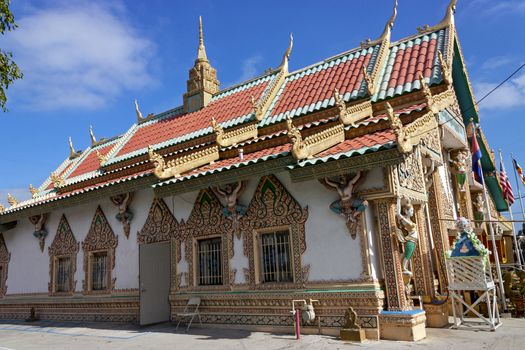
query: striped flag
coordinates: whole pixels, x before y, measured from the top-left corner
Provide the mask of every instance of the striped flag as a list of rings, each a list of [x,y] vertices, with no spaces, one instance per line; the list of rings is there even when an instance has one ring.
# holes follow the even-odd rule
[[[482,153],[477,140],[477,134],[475,126],[473,129],[473,134],[471,143],[472,165],[472,169],[475,179],[478,183],[483,184],[483,175],[481,166],[480,161],[482,157]]]
[[[503,191],[503,195],[509,206],[510,206],[515,202],[515,198],[513,192],[510,182],[507,176],[502,162],[500,160],[500,169],[499,180]]]
[[[525,176],[522,169],[515,159],[513,159],[513,161],[516,171],[519,176],[519,177],[524,185],[525,185]]]

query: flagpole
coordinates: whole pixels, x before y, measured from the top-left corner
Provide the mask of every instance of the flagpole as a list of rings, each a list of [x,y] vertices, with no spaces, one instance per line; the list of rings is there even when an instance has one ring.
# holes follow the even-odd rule
[[[512,227],[513,238],[515,249],[517,260],[518,266],[519,266],[521,270],[523,266],[521,256],[521,250],[518,244],[517,239],[515,227],[515,223],[511,223]],[[507,179],[506,171],[503,160],[501,149],[499,149],[499,154],[500,162],[502,169],[499,169],[504,172]],[[510,218],[513,222],[513,219],[514,221],[512,209],[512,205],[507,201],[509,214]]]
[[[493,248],[494,259],[496,264],[496,268],[497,276],[499,281],[500,293],[503,309],[503,310],[507,310],[507,307],[505,293],[501,271],[501,268],[499,260],[499,256],[495,239],[494,228],[492,223],[488,223],[489,230]],[[485,183],[485,176],[483,171],[481,168],[481,176],[483,191],[484,201],[484,205],[488,220],[492,222],[492,218],[490,210],[489,201],[488,195]],[[477,142],[477,134],[476,125],[472,125],[474,126],[473,138],[476,138],[476,144]],[[471,119],[471,123],[473,123],[473,119]],[[480,165],[478,159],[478,164]]]
[[[525,213],[523,201],[522,197],[520,184],[518,180],[516,165],[517,164],[514,158],[512,153],[511,152],[511,157],[513,161],[513,166],[515,178],[516,186],[517,186],[520,203],[522,218],[523,219],[525,219]]]

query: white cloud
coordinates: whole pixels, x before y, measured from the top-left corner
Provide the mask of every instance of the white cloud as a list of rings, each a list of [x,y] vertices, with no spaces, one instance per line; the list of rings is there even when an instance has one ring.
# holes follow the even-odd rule
[[[14,53],[15,59],[24,72],[24,79],[16,82],[10,93],[13,105],[27,106],[34,109],[88,108],[93,109],[103,106],[121,94],[124,90],[143,88],[155,82],[149,72],[148,61],[156,48],[151,41],[139,35],[132,25],[125,20],[125,10],[118,6],[107,6],[91,3],[77,3],[73,5],[64,5],[42,10],[34,10],[18,20],[19,28],[5,36],[7,48]]]
[[[494,110],[498,109],[502,110],[525,106],[525,72],[516,78],[510,80],[501,86],[479,104],[480,109]],[[480,81],[474,84],[475,95],[479,98],[483,97],[486,94],[499,84],[496,83]]]
[[[486,70],[490,70],[500,68],[514,62],[515,61],[512,57],[508,56],[497,56],[491,58],[487,60],[483,63],[482,68]]]
[[[490,0],[474,0],[465,6],[465,13],[476,13],[481,15],[485,17],[489,16],[493,17],[496,16],[512,14],[516,14],[518,15],[525,12],[525,3],[521,0],[496,1]]]
[[[251,57],[250,57],[243,62],[242,65],[242,73],[238,80],[239,82],[243,82],[247,80],[251,79],[257,76],[259,72],[258,66],[259,66],[262,61],[262,57],[260,55],[256,55]]]

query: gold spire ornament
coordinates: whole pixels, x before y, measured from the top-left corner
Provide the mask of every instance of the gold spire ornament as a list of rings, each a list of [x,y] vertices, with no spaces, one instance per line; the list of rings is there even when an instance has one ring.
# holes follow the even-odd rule
[[[90,137],[92,146],[96,144],[97,142],[95,135],[94,135],[92,126],[90,124],[90,131],[89,129],[90,135]]]
[[[455,22],[454,15],[456,10],[457,0],[451,0],[448,6],[444,17],[443,18],[437,25],[433,26],[425,25],[422,27],[418,27],[417,30],[419,34],[430,32],[450,26],[454,26]]]
[[[9,193],[7,195],[7,201],[11,207],[14,207],[18,205],[19,201],[13,196]]]
[[[32,195],[32,198],[34,198],[37,196],[38,190],[36,188],[35,189],[31,183],[29,186],[29,190]]]
[[[370,39],[368,39],[363,42],[361,42],[361,47],[365,47],[377,45],[382,43],[385,41],[389,43],[390,42],[391,32],[395,22],[397,15],[397,10],[398,2],[399,1],[395,0],[393,8],[393,11],[391,16],[387,22],[382,33],[379,38],[373,41]]]
[[[199,43],[197,57],[198,60],[208,61],[204,44],[203,33],[202,16],[199,16]]]
[[[69,159],[71,160],[77,157],[78,157],[79,154],[76,152],[73,145],[71,135],[68,140],[69,147],[70,151]]]
[[[134,100],[135,108],[137,119],[137,123],[141,123],[152,119],[154,115],[153,113],[150,113],[144,118],[139,108],[138,102],[136,98]]]
[[[288,66],[289,60],[293,46],[293,33],[290,33],[289,41],[289,45],[284,54],[283,57],[282,61],[279,67],[279,68],[287,73],[288,71]]]

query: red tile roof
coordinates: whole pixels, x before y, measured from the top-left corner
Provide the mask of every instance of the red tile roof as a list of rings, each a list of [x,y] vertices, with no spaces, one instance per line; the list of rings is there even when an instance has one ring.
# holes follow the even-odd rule
[[[392,130],[385,130],[383,131],[379,131],[374,133],[361,136],[346,140],[316,155],[315,158],[321,158],[342,153],[346,153],[351,151],[358,150],[364,148],[368,148],[376,146],[380,146],[384,145],[389,142],[395,141],[395,136]]]
[[[198,111],[183,115],[160,120],[138,128],[138,129],[119,151],[116,156],[119,156],[146,147],[151,144],[156,144],[197,131],[210,126],[212,116],[219,122],[223,122],[252,113],[253,108],[250,99],[252,95],[257,99],[261,96],[269,82],[265,81],[243,90],[225,96],[213,101],[206,107]]]
[[[114,143],[100,147],[94,148],[96,149],[91,149],[89,154],[83,159],[80,162],[76,167],[71,174],[69,174],[68,178],[72,178],[78,176],[94,171],[100,168],[100,163],[95,150],[97,150],[102,156],[106,156],[109,152],[114,146]]]

